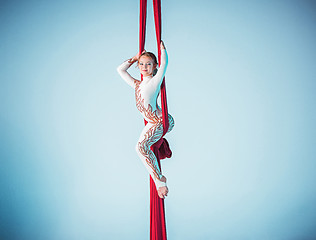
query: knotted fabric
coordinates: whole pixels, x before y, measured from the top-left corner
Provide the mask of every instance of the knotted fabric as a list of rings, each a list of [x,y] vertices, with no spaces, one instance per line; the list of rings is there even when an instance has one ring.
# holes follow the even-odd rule
[[[167,240],[165,216],[164,200],[158,196],[157,190],[154,182],[150,176],[150,240]],[[147,0],[140,0],[140,16],[139,39],[139,52],[142,53],[145,45],[146,25]],[[160,67],[161,49],[160,51],[161,35],[161,0],[153,0],[153,4],[155,24],[156,35],[158,52],[158,62]],[[161,170],[160,158],[161,159],[168,157],[170,158],[172,153],[170,149],[167,141],[165,138],[161,138],[159,141],[154,144],[151,148],[157,158],[158,164]],[[165,78],[164,78],[161,85],[160,96],[161,94],[161,103],[163,122],[163,136],[167,132],[169,127],[168,114],[166,92],[165,82]],[[145,120],[145,126],[147,123]],[[140,77],[143,79],[143,76]]]

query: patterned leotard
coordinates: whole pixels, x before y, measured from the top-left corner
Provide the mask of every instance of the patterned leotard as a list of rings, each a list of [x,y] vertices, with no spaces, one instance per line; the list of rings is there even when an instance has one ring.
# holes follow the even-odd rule
[[[118,67],[117,70],[121,77],[131,86],[135,89],[136,106],[144,118],[149,123],[144,127],[136,146],[136,150],[143,163],[155,182],[157,190],[161,186],[166,186],[166,184],[160,180],[162,175],[156,158],[150,147],[161,138],[163,134],[162,117],[161,110],[157,103],[157,99],[160,91],[160,87],[167,68],[168,59],[166,50],[161,50],[161,64],[155,76],[144,77],[142,81],[137,80],[130,75],[127,70],[132,64],[127,60]],[[171,115],[169,115],[169,127],[168,132],[171,131],[174,125],[174,121]]]

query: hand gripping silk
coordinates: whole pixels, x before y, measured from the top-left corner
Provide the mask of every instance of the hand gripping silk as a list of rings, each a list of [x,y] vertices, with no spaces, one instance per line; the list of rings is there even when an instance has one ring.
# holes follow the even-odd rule
[[[164,203],[164,199],[159,198],[156,189],[154,182],[152,178],[150,178],[150,240],[167,240],[166,227],[165,216]],[[155,26],[157,43],[159,64],[160,66],[161,53],[160,49],[161,35],[161,0],[153,0],[154,15],[155,21]],[[139,50],[141,53],[144,49],[145,40],[146,20],[146,16],[147,0],[140,0],[140,17]],[[171,152],[168,144],[166,140],[162,136],[157,143],[152,146],[152,149],[158,161],[159,166],[160,168],[160,159],[167,157],[171,157]],[[161,87],[161,103],[163,119],[163,136],[169,129],[167,102],[166,93],[165,80],[164,78]]]

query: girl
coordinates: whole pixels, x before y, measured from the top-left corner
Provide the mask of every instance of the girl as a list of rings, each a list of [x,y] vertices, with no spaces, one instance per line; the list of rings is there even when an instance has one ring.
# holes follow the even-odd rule
[[[159,69],[157,71],[157,65],[158,65],[156,57],[153,53],[144,51],[144,52],[135,56],[121,64],[117,69],[117,70],[120,75],[129,85],[135,89],[136,105],[137,108],[148,123],[143,130],[136,146],[136,151],[150,174],[155,183],[159,197],[164,198],[168,195],[168,189],[166,183],[166,177],[163,176],[158,165],[157,159],[150,147],[160,139],[163,133],[162,112],[157,103],[157,99],[160,92],[160,88],[165,74],[168,62],[167,53],[163,41],[160,45],[161,51],[161,64]],[[126,71],[134,62],[137,62],[140,72],[143,76],[143,80],[141,81],[134,78]],[[167,132],[171,131],[174,125],[174,121],[171,115],[168,115],[169,121],[169,128]]]

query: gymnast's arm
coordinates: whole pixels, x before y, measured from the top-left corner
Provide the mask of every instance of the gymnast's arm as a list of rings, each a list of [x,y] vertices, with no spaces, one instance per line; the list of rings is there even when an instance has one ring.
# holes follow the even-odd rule
[[[156,87],[160,87],[161,84],[165,75],[168,63],[168,55],[165,47],[163,42],[162,41],[160,46],[161,52],[161,63],[159,68],[156,74],[152,80],[156,86]]]
[[[132,87],[135,88],[135,81],[139,81],[138,80],[132,77],[127,71],[127,70],[133,63],[137,61],[136,54],[136,56],[128,60],[127,60],[121,64],[121,65],[117,67],[117,71],[124,81]]]

